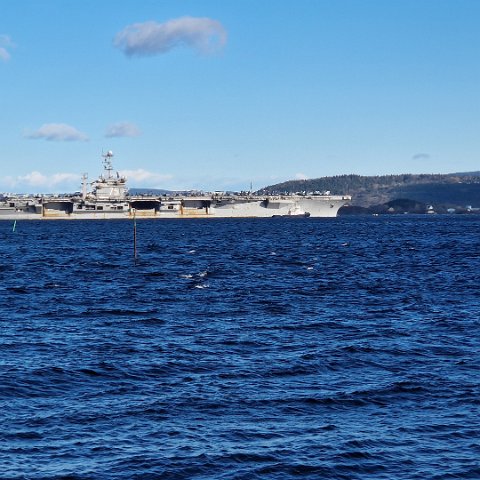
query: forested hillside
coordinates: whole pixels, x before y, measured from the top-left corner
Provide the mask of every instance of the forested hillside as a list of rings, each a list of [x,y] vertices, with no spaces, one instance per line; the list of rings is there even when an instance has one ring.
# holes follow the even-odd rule
[[[259,192],[265,194],[276,194],[302,192],[329,192],[333,194],[348,194],[353,196],[352,204],[366,207],[386,203],[393,200],[403,198],[416,201],[447,206],[460,206],[469,205],[480,207],[480,177],[476,171],[466,174],[413,174],[374,176],[344,175],[306,180],[294,180],[266,187]]]

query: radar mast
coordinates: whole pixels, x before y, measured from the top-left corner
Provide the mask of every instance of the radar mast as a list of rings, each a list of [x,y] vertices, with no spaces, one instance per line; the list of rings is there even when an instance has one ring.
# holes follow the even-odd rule
[[[113,169],[111,158],[112,159],[114,155],[112,151],[110,150],[106,152],[108,153],[102,154],[103,160],[104,158],[103,163],[104,169],[106,173],[106,178],[109,179],[113,178],[113,177],[112,173]]]

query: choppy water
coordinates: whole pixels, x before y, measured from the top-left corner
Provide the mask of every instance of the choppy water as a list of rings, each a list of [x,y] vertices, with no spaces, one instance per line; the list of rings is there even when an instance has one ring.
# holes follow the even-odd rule
[[[0,478],[225,479],[427,479],[480,478],[480,216],[399,217],[317,219],[138,221],[138,264],[132,259],[132,223],[128,221],[18,222],[14,233],[9,222],[0,223]]]

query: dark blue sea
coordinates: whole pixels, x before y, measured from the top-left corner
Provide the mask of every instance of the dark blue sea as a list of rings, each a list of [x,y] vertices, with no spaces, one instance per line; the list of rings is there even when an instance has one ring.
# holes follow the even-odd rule
[[[480,479],[480,216],[400,216],[340,218],[332,219],[242,219],[137,221],[137,263],[133,257],[133,221],[30,221],[0,222],[0,479],[278,479]]]

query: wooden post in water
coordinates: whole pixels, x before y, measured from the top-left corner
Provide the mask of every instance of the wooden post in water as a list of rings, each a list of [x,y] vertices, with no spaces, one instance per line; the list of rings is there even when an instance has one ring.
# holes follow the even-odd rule
[[[133,209],[133,234],[134,254],[134,261],[136,265],[137,259],[137,243],[136,224],[136,209]]]

